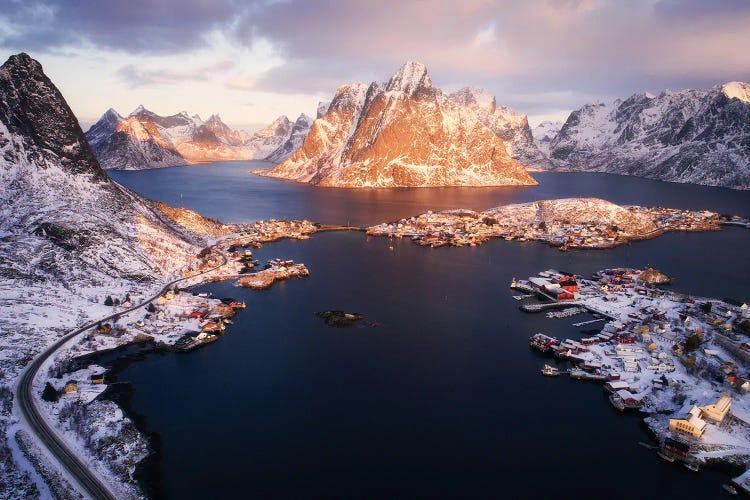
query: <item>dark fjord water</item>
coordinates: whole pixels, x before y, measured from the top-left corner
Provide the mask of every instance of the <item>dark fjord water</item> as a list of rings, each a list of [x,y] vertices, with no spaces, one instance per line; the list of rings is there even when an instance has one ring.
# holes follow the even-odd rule
[[[653,265],[674,277],[677,290],[708,296],[750,298],[747,252],[750,231],[733,228],[714,233],[678,233],[612,250],[561,252],[541,244],[493,241],[481,247],[425,249],[403,239],[389,252],[388,240],[351,233],[322,233],[307,241],[284,241],[264,246],[256,255],[261,260],[278,257],[307,263],[311,276],[281,283],[268,291],[255,292],[220,283],[200,288],[219,297],[234,296],[249,304],[219,341],[190,354],[151,356],[124,369],[118,379],[133,384],[132,410],[143,417],[144,430],[159,433],[161,443],[154,494],[171,498],[209,498],[247,496],[386,496],[615,497],[717,497],[724,475],[715,471],[694,472],[662,461],[636,443],[649,438],[637,416],[622,415],[610,406],[600,385],[543,377],[538,373],[545,360],[528,349],[528,336],[537,330],[578,339],[580,333],[569,320],[522,314],[507,285],[513,276],[525,277],[551,267],[587,275],[604,267]],[[246,162],[141,172],[111,173],[114,178],[149,197],[184,206],[224,220],[245,221],[271,217],[295,217],[334,223],[371,224],[429,210],[463,207],[481,209],[505,203],[557,197],[594,195],[621,203],[700,208],[750,215],[750,194],[595,174],[535,174],[542,186],[529,188],[357,191],[322,189],[250,176]],[[379,326],[338,329],[326,326],[313,312],[333,308],[360,312]]]

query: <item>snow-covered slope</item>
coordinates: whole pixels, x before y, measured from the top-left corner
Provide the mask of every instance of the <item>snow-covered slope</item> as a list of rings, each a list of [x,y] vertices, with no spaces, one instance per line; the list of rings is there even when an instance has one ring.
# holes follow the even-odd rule
[[[253,158],[253,148],[248,143],[250,136],[246,132],[233,130],[223,123],[219,115],[213,115],[205,122],[197,115],[191,116],[186,112],[164,117],[151,112],[141,105],[124,119],[111,108],[87,131],[86,136],[94,152],[104,168],[130,170],[176,166],[209,161],[248,159]]]
[[[47,345],[76,324],[112,312],[101,303],[105,294],[151,293],[184,266],[196,264],[198,251],[206,244],[206,238],[181,226],[155,205],[109,179],[94,155],[76,119],[61,94],[44,73],[40,64],[24,53],[10,57],[0,69],[0,400],[0,473],[10,493],[23,485],[14,470],[5,439],[11,403],[5,396],[22,367]]]
[[[540,151],[533,138],[526,115],[519,114],[506,105],[497,106],[495,97],[484,90],[472,87],[465,87],[449,95],[450,100],[473,111],[482,123],[489,128],[506,143],[507,151],[511,157],[528,167],[549,167],[549,162],[545,154]]]
[[[543,121],[532,130],[532,134],[535,143],[540,151],[542,151],[545,155],[549,155],[549,146],[551,142],[555,137],[562,127],[564,123],[557,121]]]
[[[345,85],[339,88],[325,115],[315,120],[301,147],[285,161],[270,171],[259,171],[255,173],[325,186],[357,187],[529,185],[535,183],[522,166],[508,155],[505,142],[481,121],[474,110],[454,102],[433,86],[425,67],[421,63],[407,62],[385,85],[377,83]]]
[[[279,163],[285,160],[301,146],[305,138],[309,132],[312,125],[313,119],[302,113],[290,128],[287,140],[264,158],[265,160]]]
[[[640,176],[667,181],[693,183],[750,190],[750,84],[733,82],[704,90],[664,91],[660,95],[636,94],[623,101],[618,100],[610,104],[597,103],[589,104],[572,113],[558,134],[550,143],[550,156],[559,170],[594,171]]]

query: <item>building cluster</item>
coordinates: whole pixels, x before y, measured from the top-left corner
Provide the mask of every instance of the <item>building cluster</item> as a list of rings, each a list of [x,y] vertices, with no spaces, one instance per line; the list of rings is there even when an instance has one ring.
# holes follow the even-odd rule
[[[502,207],[481,212],[466,210],[454,210],[434,213],[430,212],[395,222],[382,224],[368,228],[367,235],[401,238],[408,237],[421,246],[437,247],[446,245],[455,246],[475,246],[493,238],[522,241],[532,240],[543,241],[562,250],[573,248],[607,248],[621,245],[633,240],[651,238],[668,231],[693,231],[718,230],[722,221],[719,215],[708,211],[697,212],[663,208],[623,207],[622,219],[615,222],[610,218],[604,217],[598,222],[594,216],[591,221],[571,221],[564,215],[559,216],[530,209],[528,204]]]
[[[529,295],[516,297],[525,302],[520,309],[531,312],[560,308],[580,307],[595,315],[594,319],[581,322],[575,326],[604,321],[604,325],[599,333],[575,339],[562,339],[539,333],[531,337],[530,346],[573,366],[568,372],[572,378],[602,381],[613,405],[620,410],[639,409],[651,415],[649,424],[662,439],[661,456],[671,461],[676,459],[691,464],[698,454],[711,450],[715,457],[732,451],[721,451],[721,443],[730,438],[750,448],[750,405],[745,395],[750,389],[748,366],[750,362],[750,309],[747,304],[726,300],[700,299],[659,289],[651,285],[652,280],[662,281],[664,276],[654,270],[610,269],[597,272],[590,280],[551,270],[525,280],[514,280],[510,286]],[[727,419],[733,404],[737,405],[737,415]],[[532,294],[543,300],[529,304]]]
[[[252,274],[241,276],[235,285],[258,290],[266,289],[272,286],[275,282],[292,278],[308,276],[309,272],[305,265],[301,263],[295,263],[291,260],[274,259],[262,270]]]
[[[225,243],[230,246],[243,247],[253,246],[259,248],[262,243],[272,242],[280,239],[289,238],[304,240],[309,238],[309,235],[319,231],[319,225],[306,220],[284,220],[270,219],[268,220],[263,220],[244,226],[245,231],[241,232],[226,239]]]

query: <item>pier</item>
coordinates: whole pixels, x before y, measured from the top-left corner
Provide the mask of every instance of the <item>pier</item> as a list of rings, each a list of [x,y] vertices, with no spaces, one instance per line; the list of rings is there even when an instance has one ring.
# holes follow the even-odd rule
[[[575,323],[571,326],[580,327],[588,325],[602,321],[606,321],[606,319],[604,318],[597,318],[591,320]]]
[[[572,302],[555,302],[547,303],[525,304],[520,306],[519,309],[525,312],[533,313],[540,312],[553,309],[561,309],[571,307],[582,306],[584,305],[578,302],[570,301]]]

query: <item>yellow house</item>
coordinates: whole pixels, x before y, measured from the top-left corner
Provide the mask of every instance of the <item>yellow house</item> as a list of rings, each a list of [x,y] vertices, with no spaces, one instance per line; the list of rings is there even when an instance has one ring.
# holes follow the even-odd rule
[[[703,417],[710,421],[721,423],[731,407],[732,399],[728,394],[724,393],[716,403],[701,407],[703,413]]]
[[[69,381],[65,386],[63,391],[67,394],[76,393],[77,391],[77,383],[74,381]]]
[[[159,296],[156,301],[156,302],[158,305],[162,305],[166,304],[166,298],[163,296]]]
[[[684,419],[669,419],[669,429],[674,432],[677,432],[689,435],[697,439],[702,437],[707,425],[707,422],[701,418],[702,409],[696,406],[693,406],[689,413],[688,417]]]

